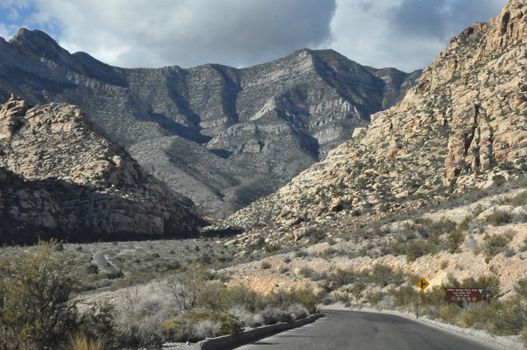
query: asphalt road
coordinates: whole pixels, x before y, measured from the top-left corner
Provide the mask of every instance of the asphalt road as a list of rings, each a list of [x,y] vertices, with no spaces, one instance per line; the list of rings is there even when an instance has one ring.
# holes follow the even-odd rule
[[[345,311],[323,310],[326,316],[311,324],[299,328],[293,329],[239,348],[241,350],[337,350],[341,349],[360,350],[409,350],[413,349],[420,350],[451,350],[455,349],[472,350],[487,350],[496,348],[484,345],[463,337],[451,334],[398,316],[376,313]]]

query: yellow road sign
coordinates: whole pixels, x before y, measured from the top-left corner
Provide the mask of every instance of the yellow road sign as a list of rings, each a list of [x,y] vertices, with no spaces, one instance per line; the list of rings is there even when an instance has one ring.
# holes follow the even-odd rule
[[[424,278],[422,278],[418,281],[417,286],[422,290],[420,291],[424,291],[429,285],[429,282]]]

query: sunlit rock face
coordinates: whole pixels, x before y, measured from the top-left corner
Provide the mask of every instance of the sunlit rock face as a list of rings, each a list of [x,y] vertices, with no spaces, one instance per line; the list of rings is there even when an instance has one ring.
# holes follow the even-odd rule
[[[523,0],[512,0],[497,17],[486,24],[476,23],[451,40],[448,46],[423,73],[417,85],[409,91],[401,102],[390,109],[373,115],[368,129],[356,129],[353,138],[332,150],[325,159],[306,170],[274,194],[261,200],[231,216],[224,224],[248,228],[263,227],[291,227],[335,221],[335,214],[366,215],[416,208],[448,198],[457,193],[486,188],[496,175],[506,180],[524,176],[527,170],[527,2]]]
[[[121,147],[102,136],[77,106],[55,103],[30,107],[26,101],[12,96],[0,109],[0,242],[33,242],[41,238],[57,238],[77,241],[155,238],[162,237],[179,237],[195,233],[203,222],[195,213],[190,200],[174,195],[164,184],[145,172]]]

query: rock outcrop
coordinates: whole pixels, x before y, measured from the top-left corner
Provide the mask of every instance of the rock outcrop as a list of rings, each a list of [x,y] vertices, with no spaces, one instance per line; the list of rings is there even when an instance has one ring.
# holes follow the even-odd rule
[[[334,223],[342,218],[414,208],[447,198],[453,194],[486,187],[493,178],[510,179],[526,175],[527,165],[527,2],[523,0],[512,0],[497,18],[486,24],[476,23],[451,40],[447,48],[423,73],[417,86],[413,88],[399,104],[389,110],[373,115],[371,124],[367,130],[356,130],[353,138],[337,147],[321,162],[306,170],[273,195],[258,201],[230,217],[225,224],[247,228],[266,227],[288,227],[294,229],[313,223]]]
[[[31,108],[26,101],[12,96],[6,104],[0,106],[0,242],[32,242],[39,238],[50,237],[81,241],[100,239],[106,240],[175,237],[194,233],[204,222],[194,214],[191,200],[176,197],[165,185],[144,171],[121,147],[103,137],[77,107],[72,105],[52,103]]]
[[[11,91],[27,99],[29,103],[65,102],[78,105],[109,138],[125,147],[141,166],[160,179],[173,190],[189,197],[205,212],[221,215],[228,214],[277,189],[301,171],[322,158],[335,146],[350,138],[355,127],[364,127],[369,123],[371,114],[391,106],[398,101],[417,79],[419,72],[409,75],[394,69],[375,69],[359,65],[331,50],[323,51],[301,50],[276,61],[244,69],[239,69],[213,64],[186,69],[175,66],[156,69],[123,69],[106,65],[83,53],[70,54],[43,32],[21,29],[9,43],[0,38],[0,97],[7,97]]]

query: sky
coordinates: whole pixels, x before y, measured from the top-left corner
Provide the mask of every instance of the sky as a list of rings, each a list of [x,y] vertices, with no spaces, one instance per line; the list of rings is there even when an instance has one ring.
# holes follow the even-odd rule
[[[301,48],[322,49],[333,49],[359,63],[375,67],[395,67],[407,72],[427,67],[452,37],[476,21],[486,21],[497,15],[508,0],[0,0],[0,36],[8,40],[22,27],[44,30],[70,52],[83,51],[106,63],[123,67],[158,67],[172,65],[191,67],[206,63],[218,63],[238,67],[247,67],[281,57]]]

